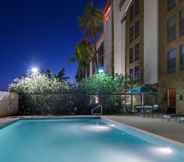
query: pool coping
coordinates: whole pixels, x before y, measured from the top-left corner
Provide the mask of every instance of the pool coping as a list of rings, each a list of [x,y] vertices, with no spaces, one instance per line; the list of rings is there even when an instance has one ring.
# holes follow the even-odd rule
[[[140,133],[142,133],[152,137],[155,138],[162,140],[169,143],[177,146],[182,148],[183,150],[184,148],[184,143],[170,139],[166,137],[161,136],[151,132],[138,128],[137,128],[133,126],[127,125],[129,124],[119,122],[114,120],[109,119],[106,117],[101,117],[101,119],[103,119],[112,123],[117,124],[121,126],[123,126],[123,125]]]
[[[4,123],[1,125],[0,126],[0,130],[9,126],[10,126],[10,125],[22,120],[52,120],[57,119],[55,120],[60,119],[101,119],[101,117],[96,115],[90,116],[86,115],[83,115],[79,116],[22,116],[18,117],[13,120],[13,119],[10,121],[8,121]]]

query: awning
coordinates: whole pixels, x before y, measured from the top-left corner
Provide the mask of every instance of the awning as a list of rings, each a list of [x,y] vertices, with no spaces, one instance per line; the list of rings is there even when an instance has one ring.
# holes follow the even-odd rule
[[[148,93],[146,94],[157,94],[158,91],[150,86],[151,85],[143,85],[145,86],[140,86],[134,87],[128,90],[130,91],[127,92],[131,93],[136,94]]]

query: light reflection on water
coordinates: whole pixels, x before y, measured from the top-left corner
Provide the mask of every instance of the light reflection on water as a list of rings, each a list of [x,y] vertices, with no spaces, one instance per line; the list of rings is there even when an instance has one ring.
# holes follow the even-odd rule
[[[168,155],[166,156],[170,155],[173,155],[174,154],[174,150],[172,148],[168,147],[156,147],[152,149],[152,151],[153,153],[158,155],[163,156]]]
[[[106,125],[85,125],[87,126],[83,126],[82,129],[86,131],[99,132],[105,132],[113,130],[112,129],[112,128]]]

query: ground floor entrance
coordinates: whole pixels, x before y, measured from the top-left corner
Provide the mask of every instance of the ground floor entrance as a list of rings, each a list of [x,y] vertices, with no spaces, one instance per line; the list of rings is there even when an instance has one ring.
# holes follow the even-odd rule
[[[176,89],[174,88],[168,88],[167,91],[167,109],[168,113],[176,113]]]

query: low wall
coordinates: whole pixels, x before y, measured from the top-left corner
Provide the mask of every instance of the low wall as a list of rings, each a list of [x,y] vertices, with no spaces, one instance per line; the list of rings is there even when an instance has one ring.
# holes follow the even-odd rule
[[[15,93],[4,92],[0,91],[0,117],[4,116],[13,115],[17,113],[18,111],[18,95]]]

